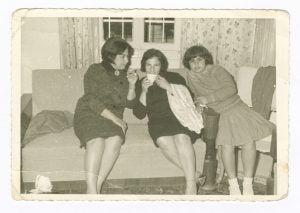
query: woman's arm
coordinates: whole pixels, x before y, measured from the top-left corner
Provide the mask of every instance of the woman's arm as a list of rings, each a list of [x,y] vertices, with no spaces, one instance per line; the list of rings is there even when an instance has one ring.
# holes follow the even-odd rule
[[[208,104],[213,103],[219,101],[223,101],[227,99],[236,94],[237,94],[237,90],[236,85],[233,78],[229,72],[228,72],[223,68],[219,66],[218,67],[216,70],[213,70],[213,75],[218,81],[220,85],[222,85],[219,89],[213,92],[206,96],[199,97],[198,100],[202,98],[202,99],[206,99],[206,103],[204,104]]]
[[[168,92],[173,95],[173,90],[171,86],[171,84],[177,84],[186,86],[186,83],[184,79],[181,75],[177,73],[169,72],[166,78],[162,77],[163,76],[158,75],[156,82],[158,85],[160,87],[164,89]]]
[[[164,78],[159,75],[158,76],[156,80],[157,85],[163,89],[165,89],[167,92],[172,93],[172,89],[170,83]]]
[[[131,70],[130,69],[127,73],[127,77],[129,84],[129,88],[127,96],[126,107],[132,109],[135,103],[136,99],[136,97],[135,86],[138,79],[138,77],[135,71]]]
[[[106,93],[102,92],[105,88],[103,80],[105,79],[101,78],[98,78],[100,77],[96,74],[100,72],[99,71],[96,66],[97,65],[91,65],[84,76],[84,94],[86,99],[87,99],[89,107],[95,113],[99,115],[101,115],[102,111],[107,108],[106,107],[103,101],[105,94]]]
[[[139,98],[139,102],[144,106],[146,106],[146,98],[147,92],[143,91],[142,91]]]
[[[146,96],[147,92],[142,90],[142,81],[146,80],[145,79],[145,78],[140,81],[137,82],[136,89],[136,96],[137,100],[133,108],[133,114],[139,119],[143,119],[146,115],[147,114],[146,107]]]
[[[126,123],[115,115],[109,110],[108,110],[103,101],[104,95],[105,97],[105,92],[107,84],[104,77],[102,76],[98,77],[99,70],[96,69],[95,65],[91,65],[86,73],[84,77],[84,92],[86,97],[88,101],[88,104],[91,110],[95,112],[95,114],[102,116],[110,120],[122,128],[123,132],[125,133],[127,127]]]
[[[127,125],[126,122],[121,119],[114,114],[109,110],[108,109],[104,109],[101,114],[101,116],[103,116],[105,118],[110,120],[117,125],[121,127],[124,133],[125,133],[127,129]]]

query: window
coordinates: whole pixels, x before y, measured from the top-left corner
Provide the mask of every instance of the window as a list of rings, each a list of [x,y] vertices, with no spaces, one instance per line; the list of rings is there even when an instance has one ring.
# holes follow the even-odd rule
[[[144,42],[164,43],[174,43],[174,28],[175,22],[174,18],[145,18],[144,21]]]
[[[181,38],[180,34],[181,24],[181,19],[172,17],[160,17],[156,18],[150,17],[108,17],[102,17],[100,22],[99,33],[101,35],[101,46],[104,44],[106,39],[112,36],[117,36],[121,37],[129,42],[131,46],[135,49],[133,57],[131,59],[131,66],[136,68],[140,67],[140,63],[144,52],[148,49],[152,48],[156,48],[164,52],[169,62],[169,67],[173,68],[177,68],[181,66],[181,57],[180,44]]]
[[[119,17],[105,17],[104,16],[103,21],[104,39],[106,40],[107,38],[115,36],[118,37],[120,37],[128,41],[132,41],[133,37],[132,34],[133,22],[133,18]]]

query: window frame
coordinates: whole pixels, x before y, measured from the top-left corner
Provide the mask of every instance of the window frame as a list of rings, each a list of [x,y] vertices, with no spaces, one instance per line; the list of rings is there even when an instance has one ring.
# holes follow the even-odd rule
[[[163,17],[159,20],[150,20],[153,18],[148,18],[148,20],[145,19],[147,18],[143,18],[144,20],[144,37],[143,41],[146,43],[169,44],[173,44],[175,41],[175,23],[175,18],[173,18],[174,20],[170,21],[171,20],[164,20],[167,18]],[[155,23],[162,24],[162,41],[160,42],[145,41],[145,36],[146,26],[147,22],[149,24],[148,27],[148,36],[147,36],[150,41],[151,39],[151,35],[152,23]],[[173,36],[173,41],[171,42],[165,42],[166,37],[165,36],[165,25],[170,23],[173,24],[174,29]]]
[[[122,38],[124,38],[125,27],[125,23],[132,23],[132,32],[131,37],[132,35],[132,41],[128,41],[125,39],[128,42],[133,42],[133,32],[134,26],[133,17],[102,17],[102,21],[101,22],[103,30],[102,37],[103,41],[105,41],[104,27],[104,23],[108,23],[108,38],[111,37],[111,27],[110,23],[121,23],[122,29],[121,28]],[[112,18],[118,18],[116,19],[110,19]],[[126,18],[132,18],[130,19],[124,19]],[[105,19],[108,19],[108,21],[105,21]]]
[[[166,50],[175,51],[180,49],[181,27],[181,19],[179,18],[170,17],[171,18],[174,18],[174,42],[172,43],[151,42],[145,42],[144,40],[145,26],[144,18],[146,18],[147,17],[143,17],[141,18],[134,18],[134,29],[135,27],[134,34],[133,32],[135,38],[137,38],[136,42],[135,40],[135,45],[137,45],[137,48],[142,49],[148,49],[153,48],[153,45],[158,45],[160,50]],[[143,29],[142,32],[137,29]],[[164,17],[165,18],[169,18],[169,17]]]
[[[144,42],[144,26],[145,28],[144,22],[144,18],[148,18],[146,17],[131,17],[133,18],[132,23],[132,41],[128,41],[128,43],[132,45],[135,49],[148,49],[153,48],[153,45],[159,45],[159,49],[162,50],[168,50],[173,51],[180,50],[180,45],[181,31],[180,33],[181,27],[181,18],[175,18],[174,20],[174,43],[166,43],[148,42]],[[101,25],[99,29],[100,31],[101,37],[101,41],[102,45],[105,41],[104,36],[103,22],[104,24],[104,17],[102,17],[99,22]],[[166,18],[173,18],[175,17],[163,17]]]

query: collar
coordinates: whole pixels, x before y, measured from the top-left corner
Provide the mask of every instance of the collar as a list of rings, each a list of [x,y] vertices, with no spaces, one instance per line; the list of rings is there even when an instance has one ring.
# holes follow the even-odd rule
[[[110,63],[106,61],[102,61],[101,64],[105,69],[106,72],[110,75],[114,75],[115,70],[116,71],[111,64],[112,63]]]
[[[106,61],[102,61],[101,64],[104,67],[107,74],[112,77],[117,78],[124,76],[126,76],[126,71],[122,70],[118,71],[119,73],[119,75],[115,75],[115,73],[117,70],[113,67],[111,63]]]

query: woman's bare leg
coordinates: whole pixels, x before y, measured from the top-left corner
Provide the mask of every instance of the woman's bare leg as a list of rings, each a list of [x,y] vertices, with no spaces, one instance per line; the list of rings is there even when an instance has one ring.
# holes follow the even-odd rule
[[[242,160],[243,164],[244,176],[247,177],[251,178],[254,176],[254,172],[256,160],[257,151],[256,150],[256,145],[253,141],[253,143],[250,143],[242,145]]]
[[[123,140],[120,136],[115,136],[105,139],[105,148],[102,157],[99,174],[97,182],[97,193],[99,194],[101,191],[102,186],[107,177],[112,169],[119,155]]]
[[[257,151],[256,153],[256,146],[255,142],[252,143],[250,143],[242,145],[242,158],[244,174],[243,189],[243,195],[252,195],[254,194],[253,187],[253,179],[255,167]]]
[[[186,183],[186,189],[185,194],[197,194],[196,180],[195,176],[196,170],[196,161],[194,148],[191,142],[190,137],[184,134],[178,134],[174,136],[176,146],[178,154],[182,167],[183,171],[185,175]]]
[[[87,194],[96,194],[97,192],[97,182],[99,170],[103,153],[105,147],[105,143],[104,139],[100,138],[96,138],[91,140],[86,143],[85,160],[85,172],[87,187]]]
[[[222,145],[221,150],[222,148],[221,154],[222,152],[222,156],[223,164],[224,166],[229,179],[236,178],[236,169],[235,152],[235,147],[230,145]]]
[[[218,184],[221,183],[222,179],[223,180],[225,170],[224,167],[222,157],[222,151],[221,147],[218,147],[217,151],[218,163],[218,168],[220,169],[219,174],[216,179],[216,181]]]
[[[226,172],[228,176],[229,188],[230,195],[239,195],[241,194],[238,183],[236,174],[235,151],[235,146],[229,145],[222,145],[222,156],[223,164],[225,168]]]
[[[161,150],[164,156],[172,163],[179,168],[182,169],[182,167],[181,163],[179,159],[178,152],[176,146],[174,142],[174,140],[173,136],[161,136],[163,137],[159,137],[156,142],[159,147]]]

